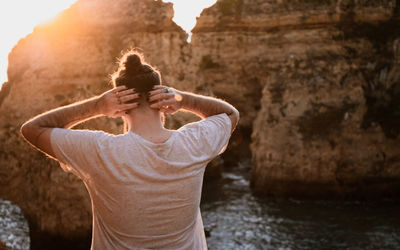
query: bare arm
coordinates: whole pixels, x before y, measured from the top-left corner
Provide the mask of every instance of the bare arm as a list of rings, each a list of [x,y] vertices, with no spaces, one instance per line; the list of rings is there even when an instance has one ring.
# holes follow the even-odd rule
[[[182,98],[182,104],[181,109],[191,112],[203,118],[223,113],[227,114],[231,121],[232,127],[232,131],[234,130],[239,120],[239,113],[237,109],[227,102],[216,98],[199,95],[194,94],[186,92],[181,92]]]
[[[180,91],[169,87],[170,92],[166,93],[165,89],[168,87],[158,85],[154,88],[156,89],[150,93],[150,102],[155,101],[150,107],[156,108],[160,108],[160,110],[169,113],[173,113],[179,110],[187,111],[195,114],[203,118],[219,114],[226,113],[231,120],[232,128],[232,132],[233,132],[239,120],[239,113],[237,109],[227,102],[216,98]]]
[[[89,119],[103,115],[106,115],[110,117],[118,117],[126,110],[137,107],[137,103],[127,104],[125,103],[138,97],[132,90],[123,91],[126,87],[118,87],[106,92],[102,95],[69,105],[48,111],[33,118],[22,125],[21,129],[21,133],[26,140],[33,146],[45,153],[55,158],[50,142],[50,133],[53,128],[70,128],[77,124]],[[122,103],[119,102],[116,96],[116,92],[120,93],[119,98]]]

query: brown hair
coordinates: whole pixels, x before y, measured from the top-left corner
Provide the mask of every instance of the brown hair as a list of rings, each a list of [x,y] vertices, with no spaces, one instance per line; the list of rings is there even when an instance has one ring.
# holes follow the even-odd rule
[[[161,84],[161,79],[160,72],[156,69],[144,61],[144,56],[140,52],[131,49],[122,56],[119,60],[119,67],[117,71],[112,75],[112,83],[114,87],[125,85],[128,89],[134,88],[136,93],[142,93],[147,94],[147,92],[151,91],[154,85],[158,85]]]

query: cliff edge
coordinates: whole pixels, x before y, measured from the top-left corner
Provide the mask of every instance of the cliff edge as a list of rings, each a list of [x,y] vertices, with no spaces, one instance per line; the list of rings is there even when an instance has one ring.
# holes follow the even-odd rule
[[[340,0],[289,0],[221,0],[203,11],[193,31],[191,43],[187,44],[187,34],[172,21],[173,13],[172,5],[161,1],[145,0],[110,1],[102,0],[80,0],[51,23],[39,27],[15,46],[9,57],[8,81],[0,92],[0,186],[0,197],[14,202],[22,208],[33,229],[71,238],[89,234],[91,224],[90,201],[83,184],[72,175],[63,172],[55,161],[48,159],[27,145],[19,134],[20,125],[29,118],[46,110],[99,94],[110,87],[109,76],[116,68],[115,62],[121,51],[133,47],[141,47],[149,62],[160,69],[165,83],[181,89],[217,96],[225,99],[238,107],[242,117],[225,158],[225,164],[231,165],[246,157],[252,157],[253,165],[252,187],[255,192],[270,195],[327,196],[370,195],[394,195],[400,193],[400,34],[400,2],[393,0],[370,1]],[[120,133],[122,121],[102,118],[87,122],[83,127],[102,129],[112,133]],[[183,114],[175,119],[168,119],[168,126],[174,127],[194,118]]]

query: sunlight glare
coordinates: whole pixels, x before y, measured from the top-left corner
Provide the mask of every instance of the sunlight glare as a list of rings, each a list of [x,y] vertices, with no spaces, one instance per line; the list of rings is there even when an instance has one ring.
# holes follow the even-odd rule
[[[7,81],[7,76],[6,72],[8,64],[8,54],[16,43],[22,38],[32,32],[34,27],[41,23],[47,22],[54,18],[59,13],[70,6],[78,0],[34,0],[0,0],[0,32],[2,39],[0,39],[0,88],[3,82]],[[174,21],[184,29],[189,35],[189,40],[191,34],[190,32],[194,27],[196,23],[196,17],[198,17],[203,9],[209,7],[214,4],[217,0],[164,0],[164,2],[172,2],[174,5]]]
[[[199,17],[203,9],[212,6],[217,0],[164,0],[164,2],[172,2],[174,5],[174,12],[175,12],[173,20],[180,26],[190,35],[190,32],[194,27],[196,23],[196,17]]]
[[[0,31],[2,39],[0,39],[0,85],[8,79],[6,73],[8,62],[8,54],[12,48],[18,41],[20,39],[32,32],[35,26],[41,23],[49,21],[62,11],[67,8],[77,0],[65,0],[61,1],[57,0],[34,0],[36,1],[28,0],[2,0],[0,3]]]

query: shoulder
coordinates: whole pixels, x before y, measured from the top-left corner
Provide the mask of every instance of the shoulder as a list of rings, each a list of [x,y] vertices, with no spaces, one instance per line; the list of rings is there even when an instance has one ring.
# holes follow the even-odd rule
[[[231,134],[231,121],[227,115],[226,113],[220,114],[208,117],[197,122],[187,124],[179,129],[178,131],[183,134],[185,144],[189,147],[212,157],[216,156],[219,153],[223,152],[223,148],[227,145]]]
[[[199,129],[213,127],[230,128],[231,126],[231,121],[227,114],[225,113],[221,113],[221,114],[210,116],[196,122],[189,123],[179,128],[179,131],[191,130],[195,129]]]
[[[76,143],[80,142],[83,144],[89,144],[95,142],[99,142],[103,140],[108,138],[112,138],[114,136],[102,131],[95,130],[77,129],[69,129],[59,128],[55,128],[51,130],[51,141],[55,143],[62,143],[60,142],[71,143],[76,142]]]
[[[51,135],[62,135],[81,136],[86,136],[99,137],[108,136],[109,134],[103,131],[98,130],[80,129],[73,129],[57,128],[53,128],[51,131]]]

